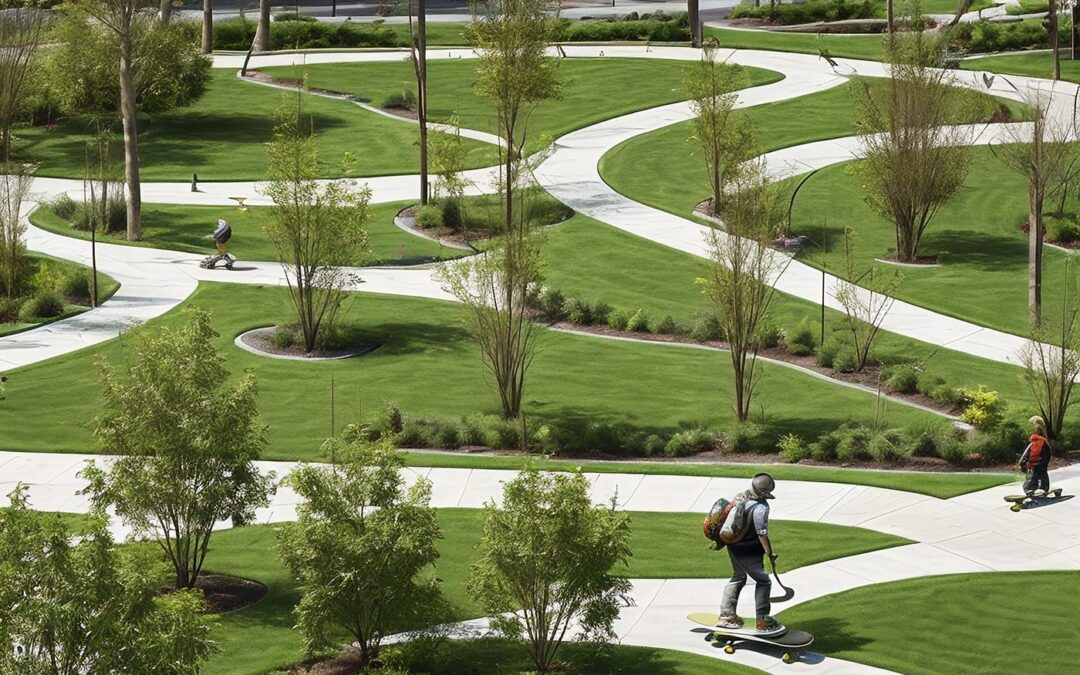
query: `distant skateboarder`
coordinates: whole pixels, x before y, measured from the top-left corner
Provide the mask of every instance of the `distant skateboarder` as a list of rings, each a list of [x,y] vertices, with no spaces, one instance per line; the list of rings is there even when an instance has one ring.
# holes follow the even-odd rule
[[[1026,472],[1027,476],[1023,486],[1025,494],[1030,497],[1044,497],[1050,490],[1050,483],[1048,473],[1048,469],[1051,453],[1051,447],[1046,437],[1045,422],[1041,416],[1034,416],[1028,419],[1033,428],[1033,432],[1025,449],[1019,461],[1020,470]]]
[[[213,233],[205,237],[214,240],[217,253],[211,256],[207,256],[200,264],[201,268],[214,269],[219,262],[224,262],[226,269],[232,269],[236,260],[235,257],[228,253],[226,249],[226,243],[231,239],[232,233],[231,227],[225,219],[219,219]]]
[[[743,623],[737,612],[738,598],[749,577],[755,580],[756,627],[754,633],[764,636],[783,634],[786,628],[771,616],[771,581],[764,567],[764,556],[768,555],[774,563],[778,556],[773,550],[768,534],[769,505],[767,500],[774,498],[775,481],[768,473],[760,473],[753,477],[750,489],[736,497],[736,501],[745,499],[745,533],[736,543],[727,545],[734,574],[724,590],[720,614],[716,627],[728,630],[737,630],[743,628]]]

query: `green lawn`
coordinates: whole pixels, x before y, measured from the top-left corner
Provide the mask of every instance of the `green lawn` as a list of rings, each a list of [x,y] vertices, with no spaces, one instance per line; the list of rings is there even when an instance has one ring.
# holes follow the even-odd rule
[[[1022,572],[941,576],[869,586],[810,601],[783,612],[779,617],[786,625],[806,630],[816,635],[814,649],[833,657],[854,661],[912,675],[954,673],[1072,672],[1075,661],[1075,646],[1078,635],[1076,617],[1080,611],[1080,595],[1072,591],[1078,584],[1077,572]],[[1026,598],[1038,598],[1037,618],[1028,618],[1021,609]],[[1039,637],[1030,639],[1016,633],[1018,626],[1035,626]]]
[[[721,48],[749,49],[818,54],[823,48],[833,57],[840,57],[880,61],[884,59],[883,50],[883,39],[881,35],[825,35],[757,30],[740,30],[717,28],[706,26],[704,34],[706,38],[716,37]]]
[[[551,233],[546,244],[549,260],[548,277],[552,286],[559,288],[569,297],[578,297],[592,301],[604,300],[617,309],[635,310],[642,307],[654,321],[670,313],[679,322],[689,322],[694,314],[706,310],[705,300],[693,280],[707,273],[707,263],[704,259],[682,253],[579,216]],[[974,387],[981,384],[998,391],[1011,404],[1018,407],[1029,406],[1030,392],[1017,367],[971,356],[888,333],[882,333],[874,350],[882,362],[916,361],[923,363],[928,374],[941,377],[954,386]],[[783,329],[792,330],[804,321],[817,330],[820,324],[820,310],[817,304],[780,294],[774,301],[773,318]],[[826,313],[826,333],[843,330],[841,314],[828,309]],[[1063,256],[1047,250],[1048,270],[1058,270]],[[949,290],[960,293],[977,293],[968,286],[951,285]],[[1060,276],[1048,276],[1045,291],[1050,296],[1050,284],[1058,284]],[[832,197],[827,189],[817,194],[826,205]],[[1070,419],[1080,423],[1080,408],[1070,412]],[[809,183],[796,202],[802,208]],[[862,203],[852,199],[852,208],[863,208]],[[816,263],[815,254],[810,253],[806,262]],[[864,245],[865,237],[860,235],[856,244]],[[986,203],[998,204],[996,196]],[[1032,414],[1023,408],[1023,418]],[[900,407],[893,403],[890,410]]]
[[[263,225],[270,216],[268,207],[252,207],[244,212],[230,206],[183,206],[146,204],[142,211],[144,239],[138,242],[128,242],[122,234],[99,236],[99,240],[117,244],[153,247],[195,253],[210,254],[213,250],[213,243],[203,237],[211,232],[218,218],[228,219],[234,234],[228,245],[228,250],[241,260],[258,261],[277,260],[275,249],[263,230]],[[411,202],[372,204],[366,226],[371,254],[357,263],[370,264],[405,263],[434,258],[443,259],[458,257],[465,252],[406,232],[396,226],[393,221],[395,214]],[[89,233],[76,230],[47,207],[41,207],[30,216],[32,224],[49,231],[88,240]]]
[[[1007,75],[1017,75],[1049,79],[1052,75],[1052,59],[1049,51],[1041,51],[1032,53],[1010,54],[960,60],[961,67],[968,70],[986,70]],[[1068,58],[1067,54],[1063,54],[1060,62],[1062,79],[1080,83],[1080,60],[1072,60]]]
[[[635,137],[615,147],[601,159],[600,174],[614,189],[643,203],[681,215],[689,214],[694,205],[711,195],[707,175],[699,148],[687,140],[692,130],[692,122],[683,122]],[[855,134],[854,107],[849,86],[841,85],[824,91],[793,99],[747,108],[745,113],[753,125],[761,153],[811,142]],[[997,104],[1006,108],[1011,118],[1023,118],[1024,109],[1013,102],[997,99]],[[886,80],[879,78],[858,78],[869,83],[880,96],[885,94]]]
[[[925,233],[920,254],[940,257],[941,268],[905,269],[898,297],[943,313],[1021,335],[1027,331],[1027,236],[1018,228],[1027,216],[1027,181],[1007,167],[987,147],[979,147],[965,186],[956,198],[941,208]],[[822,169],[809,180],[798,195],[792,218],[792,229],[818,241],[825,237],[826,251],[811,250],[804,255],[806,261],[819,266],[823,260],[831,272],[844,269],[843,228],[853,229],[852,247],[861,269],[895,248],[895,227],[879,216],[862,200],[859,178],[851,173],[851,163]],[[1048,247],[1044,251],[1044,312],[1059,312],[1068,253]]]
[[[266,597],[252,607],[221,616],[213,634],[222,650],[208,664],[204,672],[222,674],[263,672],[298,661],[304,656],[301,635],[293,629],[292,608],[299,598],[292,580],[280,563],[275,547],[274,526],[254,526],[215,533],[205,568],[210,572],[236,575],[260,581],[270,589]],[[700,532],[701,515],[692,513],[674,514],[634,512],[632,516],[632,545],[634,556],[629,567],[618,573],[637,578],[721,578],[731,575],[729,556],[712,550]],[[905,544],[903,539],[867,530],[814,523],[775,521],[772,527],[778,550],[783,552],[782,569],[787,570],[833,558]],[[453,609],[453,619],[460,620],[483,614],[466,589],[469,571],[483,529],[483,511],[475,509],[439,509],[439,518],[444,537],[437,543],[441,556],[432,574],[442,579],[441,590]],[[699,672],[679,669],[673,672]]]
[[[265,146],[272,138],[275,111],[285,102],[295,105],[295,94],[237,80],[233,71],[214,70],[206,94],[196,104],[145,120],[140,135],[141,179],[148,181],[190,181],[194,172],[203,181],[247,180],[263,179],[266,175]],[[317,135],[323,176],[333,176],[339,171],[343,155],[350,151],[356,160],[351,172],[360,176],[415,173],[418,169],[417,128],[412,124],[383,117],[347,102],[306,95],[303,99],[304,115],[311,120]],[[66,120],[54,128],[37,127],[17,129],[16,151],[21,158],[38,163],[39,175],[80,178],[85,174],[86,143],[91,137],[91,128],[79,120]],[[465,139],[468,167],[486,166],[494,161],[495,151],[490,144]],[[116,136],[116,147],[122,147],[122,140]]]
[[[557,137],[573,130],[628,113],[685,99],[683,77],[693,64],[687,62],[640,59],[565,58],[556,61],[562,88],[560,99],[539,104],[530,115],[528,127],[534,149],[543,146],[543,137]],[[390,95],[416,91],[411,63],[403,60],[396,62],[357,64],[327,64],[265,68],[264,72],[279,78],[306,79],[309,86],[354,94],[380,107]],[[433,121],[447,121],[456,113],[463,127],[499,133],[498,122],[491,102],[474,91],[476,60],[430,60],[429,65],[429,115]],[[780,80],[780,73],[747,67],[749,84],[758,85]]]
[[[285,289],[226,284],[202,284],[188,303],[210,309],[232,372],[251,367],[259,377],[259,408],[269,428],[268,459],[317,458],[320,442],[329,432],[330,379],[335,378],[340,402],[335,421],[339,427],[359,416],[369,417],[390,398],[411,414],[449,418],[476,412],[497,413],[497,397],[486,382],[474,342],[460,325],[461,309],[451,303],[356,293],[342,310],[342,320],[386,336],[387,342],[379,351],[361,358],[314,364],[263,358],[233,347],[232,337],[247,329],[291,320]],[[614,342],[587,337],[541,332],[542,347],[533,364],[523,406],[534,424],[577,417],[599,421],[618,421],[650,433],[669,433],[684,425],[705,424],[722,430],[732,422],[729,356],[723,353]],[[100,394],[94,362],[101,354],[117,360],[133,342],[128,334],[121,339],[10,373],[7,402],[0,409],[3,450],[85,451],[94,449],[86,423],[96,412]],[[811,437],[848,419],[871,421],[876,403],[871,395],[832,385],[782,367],[765,365],[758,395],[768,403],[766,425],[769,432],[797,431]],[[895,424],[921,424],[933,419],[929,414],[896,406],[889,415]],[[180,321],[183,312],[172,312],[137,332]],[[650,376],[640,377],[642,363],[648,361]]]

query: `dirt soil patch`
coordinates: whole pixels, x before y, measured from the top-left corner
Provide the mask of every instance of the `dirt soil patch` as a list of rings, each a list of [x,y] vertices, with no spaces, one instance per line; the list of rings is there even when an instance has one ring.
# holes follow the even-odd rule
[[[303,344],[297,341],[286,347],[282,347],[275,343],[274,338],[277,327],[264,327],[243,333],[240,338],[243,344],[257,351],[270,355],[293,358],[317,360],[338,359],[363,355],[373,352],[382,346],[383,342],[363,342],[332,350],[319,349],[309,352],[305,352]]]
[[[444,225],[428,228],[422,228],[414,224],[412,227],[417,231],[449,243],[470,246],[472,242],[478,241],[489,238],[494,234],[492,230],[478,228],[460,229],[448,227]],[[398,213],[398,217],[404,219],[411,219],[415,222],[416,215],[420,208],[421,204],[414,204],[403,209]]]
[[[284,672],[293,673],[310,673],[320,675],[352,675],[363,672],[358,650],[346,648],[336,656],[322,659],[314,658],[288,667]]]
[[[203,592],[204,596],[203,605],[204,611],[209,614],[219,614],[238,610],[253,605],[264,597],[268,591],[266,586],[258,582],[228,575],[202,574],[197,578],[195,587]],[[169,584],[164,590],[169,593],[175,590],[175,584]]]

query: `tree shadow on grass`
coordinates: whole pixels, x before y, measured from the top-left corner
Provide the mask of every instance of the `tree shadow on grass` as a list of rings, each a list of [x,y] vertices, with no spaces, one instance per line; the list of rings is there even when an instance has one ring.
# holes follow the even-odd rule
[[[1024,238],[983,232],[972,230],[940,230],[929,234],[924,240],[923,247],[929,254],[944,253],[943,264],[962,264],[988,271],[1011,271],[1025,269],[1027,265],[1027,243]]]
[[[387,339],[386,345],[372,356],[390,356],[397,357],[415,354],[435,354],[465,349],[473,343],[473,338],[466,329],[460,326],[425,323],[421,321],[414,323],[393,322],[371,323],[365,322],[365,329],[375,333],[385,335]]]
[[[782,614],[779,618],[792,629],[805,631],[811,633],[815,638],[813,649],[827,654],[833,652],[848,652],[857,651],[862,647],[873,642],[868,638],[857,634],[848,621],[833,617],[814,619],[802,622],[786,620]]]

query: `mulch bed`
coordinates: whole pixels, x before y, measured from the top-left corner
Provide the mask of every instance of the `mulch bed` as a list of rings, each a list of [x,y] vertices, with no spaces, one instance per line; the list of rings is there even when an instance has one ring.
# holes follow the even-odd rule
[[[201,574],[196,581],[195,587],[203,592],[204,596],[203,607],[205,612],[211,614],[218,614],[233,611],[253,605],[264,597],[268,591],[266,586],[256,581],[225,575]],[[174,590],[175,586],[171,584],[165,588],[166,592]]]
[[[281,348],[273,340],[277,327],[265,327],[246,332],[240,336],[241,341],[246,345],[258,351],[273,355],[294,357],[310,359],[333,359],[346,357],[359,356],[370,353],[381,347],[383,343],[362,343],[335,350],[323,350],[317,349],[311,352],[305,352],[302,342],[295,342],[288,347]]]
[[[334,657],[321,659],[315,658],[293,665],[284,670],[289,673],[311,673],[321,675],[352,675],[362,672],[359,653],[356,649],[347,648]]]
[[[460,230],[444,226],[429,228],[424,228],[414,225],[413,229],[422,232],[446,242],[468,246],[472,242],[486,239],[492,236],[492,231],[481,228],[465,230]],[[402,218],[415,218],[420,208],[420,204],[414,204],[401,210],[397,215]]]

